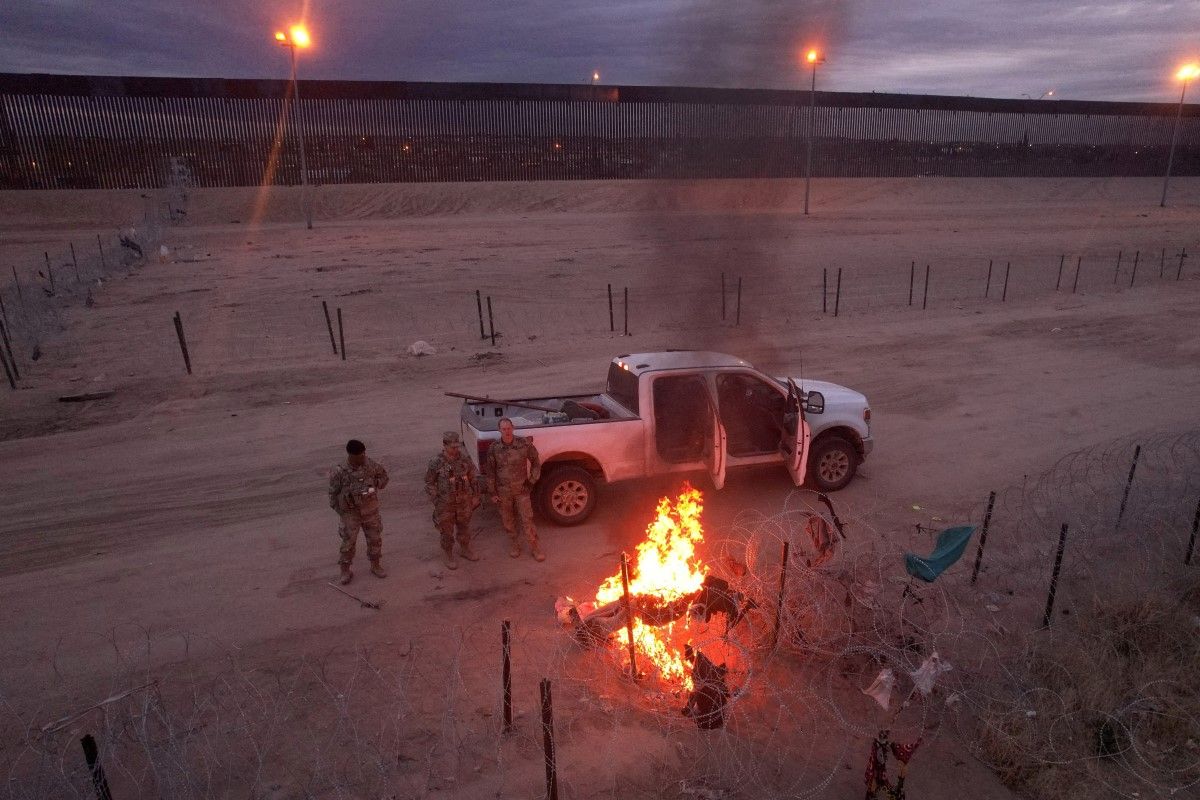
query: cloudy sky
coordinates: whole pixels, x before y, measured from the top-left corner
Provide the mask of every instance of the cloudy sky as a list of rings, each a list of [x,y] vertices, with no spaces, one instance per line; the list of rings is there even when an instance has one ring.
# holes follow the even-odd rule
[[[0,71],[217,77],[285,77],[287,56],[271,42],[271,33],[284,22],[307,18],[315,43],[302,57],[301,78],[584,83],[598,69],[604,83],[788,88],[808,85],[798,55],[811,42],[820,43],[829,58],[819,74],[819,88],[1005,97],[1038,96],[1052,88],[1058,98],[1172,101],[1179,89],[1170,76],[1184,59],[1200,59],[1200,0],[1154,0],[1079,2],[1052,0],[603,0],[584,3],[564,0],[0,0]]]

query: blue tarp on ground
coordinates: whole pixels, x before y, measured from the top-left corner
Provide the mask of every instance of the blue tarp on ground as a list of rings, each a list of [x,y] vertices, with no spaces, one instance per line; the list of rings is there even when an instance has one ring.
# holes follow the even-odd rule
[[[961,557],[977,526],[957,526],[945,530],[938,534],[934,551],[929,556],[920,556],[907,552],[904,557],[906,571],[912,576],[926,582],[932,582]]]

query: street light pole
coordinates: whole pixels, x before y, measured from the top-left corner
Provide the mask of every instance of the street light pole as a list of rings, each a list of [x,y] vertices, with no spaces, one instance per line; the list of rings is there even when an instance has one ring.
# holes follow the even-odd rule
[[[1200,74],[1200,67],[1194,64],[1182,67],[1177,76],[1183,80],[1183,85],[1170,145],[1168,162],[1165,175],[1162,196],[1159,206],[1165,208],[1169,182],[1173,163],[1173,158],[1179,130],[1186,91],[1190,80]]]
[[[807,124],[807,155],[806,160],[804,210],[805,215],[809,215],[809,207],[813,145],[813,129],[815,109],[815,85],[817,64],[824,59],[819,59],[816,50],[810,50],[807,55],[807,59],[812,65],[812,74],[810,96],[810,103]]]
[[[299,93],[297,75],[297,62],[296,45],[292,43],[289,47],[291,56],[292,100],[292,108],[299,142],[302,195],[302,204],[305,213],[307,229],[312,230],[312,213],[311,204],[309,200],[306,158],[306,150],[304,136],[304,126],[299,103]]]
[[[275,33],[276,42],[290,50],[292,97],[291,108],[295,121],[300,151],[300,164],[302,195],[301,199],[306,221],[307,229],[312,230],[312,208],[309,194],[303,119],[299,104],[298,73],[298,62],[297,47],[307,47],[310,43],[310,37],[303,26],[293,26],[287,35],[282,32]]]

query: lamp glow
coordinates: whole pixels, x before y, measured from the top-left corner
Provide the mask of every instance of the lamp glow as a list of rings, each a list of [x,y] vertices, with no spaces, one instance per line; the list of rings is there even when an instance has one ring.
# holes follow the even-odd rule
[[[295,25],[290,28],[290,38],[292,43],[301,48],[306,48],[310,46],[311,42],[310,35],[304,26],[300,25]]]
[[[810,63],[815,63],[818,57],[818,53],[815,49],[813,50],[809,50],[806,56],[806,60]]]
[[[1187,81],[1200,77],[1200,64],[1194,63],[1183,65],[1176,74],[1176,78],[1180,80]]]

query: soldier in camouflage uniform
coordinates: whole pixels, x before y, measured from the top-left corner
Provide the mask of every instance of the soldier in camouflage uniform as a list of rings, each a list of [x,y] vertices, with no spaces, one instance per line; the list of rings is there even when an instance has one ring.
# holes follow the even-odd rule
[[[470,519],[480,500],[476,469],[472,461],[462,453],[460,434],[450,431],[443,434],[443,452],[429,461],[425,477],[426,492],[434,504],[433,519],[439,530],[447,568],[455,570],[458,566],[454,549],[456,526],[458,544],[463,558],[472,561],[480,560],[471,547]]]
[[[358,532],[361,527],[366,539],[368,556],[373,574],[383,579],[387,574],[381,563],[382,549],[382,525],[378,492],[388,484],[388,474],[381,465],[367,458],[364,443],[351,439],[346,445],[347,461],[336,466],[331,475],[329,485],[329,505],[341,518],[338,531],[341,541],[339,563],[341,571],[340,583],[347,584],[352,578],[351,564],[355,555]]]
[[[529,542],[534,560],[544,561],[545,557],[541,551],[534,523],[530,493],[540,476],[540,461],[538,453],[530,438],[514,436],[514,424],[506,416],[499,421],[500,440],[493,442],[487,453],[485,472],[488,491],[498,506],[502,522],[511,542],[510,557],[520,558],[521,548],[517,533],[517,518]]]

